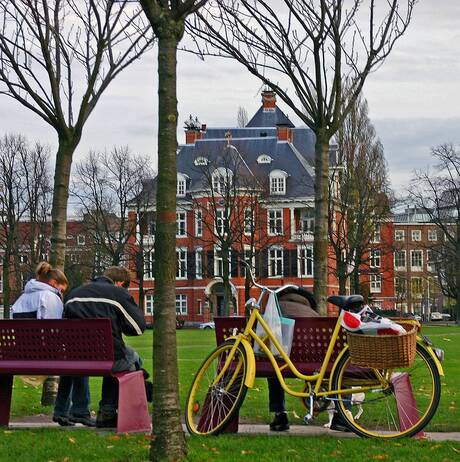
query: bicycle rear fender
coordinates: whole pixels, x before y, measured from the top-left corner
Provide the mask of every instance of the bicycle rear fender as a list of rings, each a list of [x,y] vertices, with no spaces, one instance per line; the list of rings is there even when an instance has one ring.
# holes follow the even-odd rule
[[[228,341],[234,341],[239,340],[239,342],[243,347],[245,351],[247,360],[247,373],[245,381],[245,385],[249,388],[253,388],[255,379],[256,368],[256,364],[255,359],[253,348],[247,339],[234,337],[230,337],[225,340]]]

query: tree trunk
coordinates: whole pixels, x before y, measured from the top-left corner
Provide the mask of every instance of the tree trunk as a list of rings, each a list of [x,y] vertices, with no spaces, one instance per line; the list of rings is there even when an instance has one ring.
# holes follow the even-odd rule
[[[315,218],[314,241],[314,294],[318,307],[318,313],[326,317],[327,313],[328,253],[328,221],[329,183],[328,179],[329,169],[329,138],[325,131],[318,130],[316,134],[315,155]]]
[[[182,460],[186,453],[186,445],[180,417],[179,402],[176,330],[175,284],[176,268],[176,187],[177,175],[176,171],[177,127],[177,95],[176,91],[177,51],[178,40],[171,34],[162,34],[158,37],[159,115],[158,146],[158,177],[156,203],[157,207],[157,220],[155,238],[155,315],[153,343],[153,391],[155,404],[153,408],[153,430],[150,455],[151,461],[173,461]]]
[[[456,302],[455,311],[456,323],[460,325],[460,219],[457,222],[456,237],[457,235],[456,250],[456,257],[455,261],[456,275]]]
[[[54,180],[52,209],[51,213],[52,225],[50,259],[50,264],[54,267],[64,270],[65,258],[66,234],[67,214],[67,210],[69,191],[69,183],[73,154],[80,138],[76,136],[67,138],[60,134],[58,151],[56,157]]]
[[[10,283],[10,257],[9,252],[5,252],[3,260],[2,274],[3,282],[3,293],[4,319],[9,319],[10,315],[10,296],[11,292]]]
[[[347,271],[347,267],[346,262],[343,261],[340,254],[339,253],[337,260],[337,271],[336,269],[339,286],[339,294],[341,295],[345,295],[346,293]]]
[[[51,266],[64,270],[65,262],[66,231],[67,217],[67,210],[69,191],[69,184],[72,160],[73,154],[79,141],[80,137],[76,136],[70,138],[66,138],[60,134],[58,151],[56,157],[53,193],[53,199],[51,215],[52,223],[50,261]],[[41,404],[45,406],[53,405],[56,397],[59,377],[48,377],[43,385],[42,390]]]

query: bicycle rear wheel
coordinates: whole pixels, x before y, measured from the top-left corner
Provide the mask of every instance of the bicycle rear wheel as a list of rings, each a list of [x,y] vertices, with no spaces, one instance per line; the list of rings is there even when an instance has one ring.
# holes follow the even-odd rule
[[[186,402],[185,421],[188,431],[193,434],[202,435],[215,435],[221,433],[227,426],[240,407],[245,397],[247,390],[245,383],[247,372],[247,359],[245,350],[241,345],[237,347],[228,367],[216,382],[217,378],[221,372],[224,365],[231,352],[235,341],[229,341],[216,348],[207,358],[200,367],[193,382]]]
[[[340,360],[332,379],[332,386],[334,390],[346,389],[352,387],[372,387],[372,389],[354,394],[337,394],[337,408],[339,413],[354,432],[361,436],[379,438],[392,438],[409,437],[417,434],[427,425],[433,416],[439,403],[441,389],[439,373],[435,364],[429,353],[423,345],[417,344],[416,359],[410,367],[397,369],[385,370],[369,369],[352,366],[350,362],[350,356],[348,350]]]

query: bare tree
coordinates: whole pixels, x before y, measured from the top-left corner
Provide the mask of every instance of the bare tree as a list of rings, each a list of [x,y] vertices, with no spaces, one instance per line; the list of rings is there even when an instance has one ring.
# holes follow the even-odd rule
[[[390,214],[390,199],[392,195],[390,190],[383,148],[369,119],[367,102],[359,97],[337,133],[338,153],[337,165],[332,169],[330,179],[329,224],[328,226],[330,243],[335,256],[335,271],[339,284],[339,293],[345,294],[347,280],[351,277],[351,293],[360,293],[360,271],[365,266],[369,267],[369,248],[374,236],[375,231]],[[384,253],[392,250],[382,248],[383,243],[375,244],[380,248],[373,250]]]
[[[242,128],[246,126],[248,122],[248,115],[247,111],[244,107],[240,106],[239,106],[237,114],[237,127]]]
[[[127,264],[133,249],[131,248],[136,226],[136,222],[130,219],[128,215],[130,203],[141,191],[143,179],[152,175],[149,158],[134,155],[130,152],[128,146],[123,147],[115,147],[109,152],[100,153],[90,152],[86,159],[76,165],[73,191],[81,210],[87,233],[91,235],[95,253],[102,261],[106,261],[111,265]]]
[[[155,238],[155,258],[161,264],[155,265],[155,319],[153,343],[153,380],[156,403],[153,410],[153,430],[150,456],[151,460],[181,460],[186,454],[186,444],[181,422],[179,406],[175,306],[175,285],[176,263],[175,246],[176,224],[176,191],[177,171],[176,162],[177,140],[177,47],[183,36],[186,18],[200,8],[207,0],[176,0],[172,2],[161,0],[139,0],[158,41],[158,92],[159,96],[158,117],[158,177],[156,197],[157,216]]]
[[[114,78],[132,62],[141,56],[153,44],[144,21],[141,8],[128,1],[98,0],[1,0],[0,5],[0,93],[13,98],[56,130],[58,141],[54,178],[54,189],[52,209],[51,264],[64,268],[66,233],[66,221],[69,181],[73,154],[81,139],[84,126],[97,104],[103,92]]]
[[[460,152],[451,144],[443,144],[432,149],[432,154],[435,164],[432,169],[425,171],[416,171],[409,193],[409,197],[415,204],[426,212],[439,231],[439,241],[437,245],[432,247],[433,257],[433,263],[438,272],[438,281],[445,296],[456,299],[456,317],[458,323],[460,318]]]
[[[202,55],[210,55],[233,58],[246,67],[249,71],[277,93],[280,97],[316,135],[315,158],[315,228],[314,251],[314,292],[322,313],[326,314],[328,235],[328,189],[329,141],[339,128],[361,91],[368,74],[382,64],[393,48],[396,41],[405,33],[410,21],[415,0],[392,0],[388,2],[319,0],[286,0],[275,6],[265,0],[215,0],[197,14],[194,22],[190,22],[189,27],[195,38],[204,39],[198,43],[198,52]],[[345,84],[348,91],[344,92]]]

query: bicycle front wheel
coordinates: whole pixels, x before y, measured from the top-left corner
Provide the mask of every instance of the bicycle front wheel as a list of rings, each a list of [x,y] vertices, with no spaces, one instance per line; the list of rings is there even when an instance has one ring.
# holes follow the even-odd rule
[[[236,414],[244,399],[247,391],[245,383],[248,368],[246,352],[241,345],[237,347],[226,370],[222,371],[226,361],[230,357],[234,341],[229,341],[216,348],[207,358],[200,367],[193,382],[186,402],[185,421],[188,431],[193,434],[202,435],[216,435],[225,430],[232,418]]]
[[[382,370],[362,368],[351,365],[349,352],[347,351],[341,359],[332,379],[332,386],[334,390],[343,390],[358,387],[371,387],[366,391],[358,391],[353,394],[338,394],[336,407],[339,413],[353,431],[362,437],[387,438],[409,437],[417,434],[429,423],[437,408],[440,398],[441,387],[439,374],[436,366],[431,356],[423,345],[417,344],[416,358],[412,365],[407,368]]]

